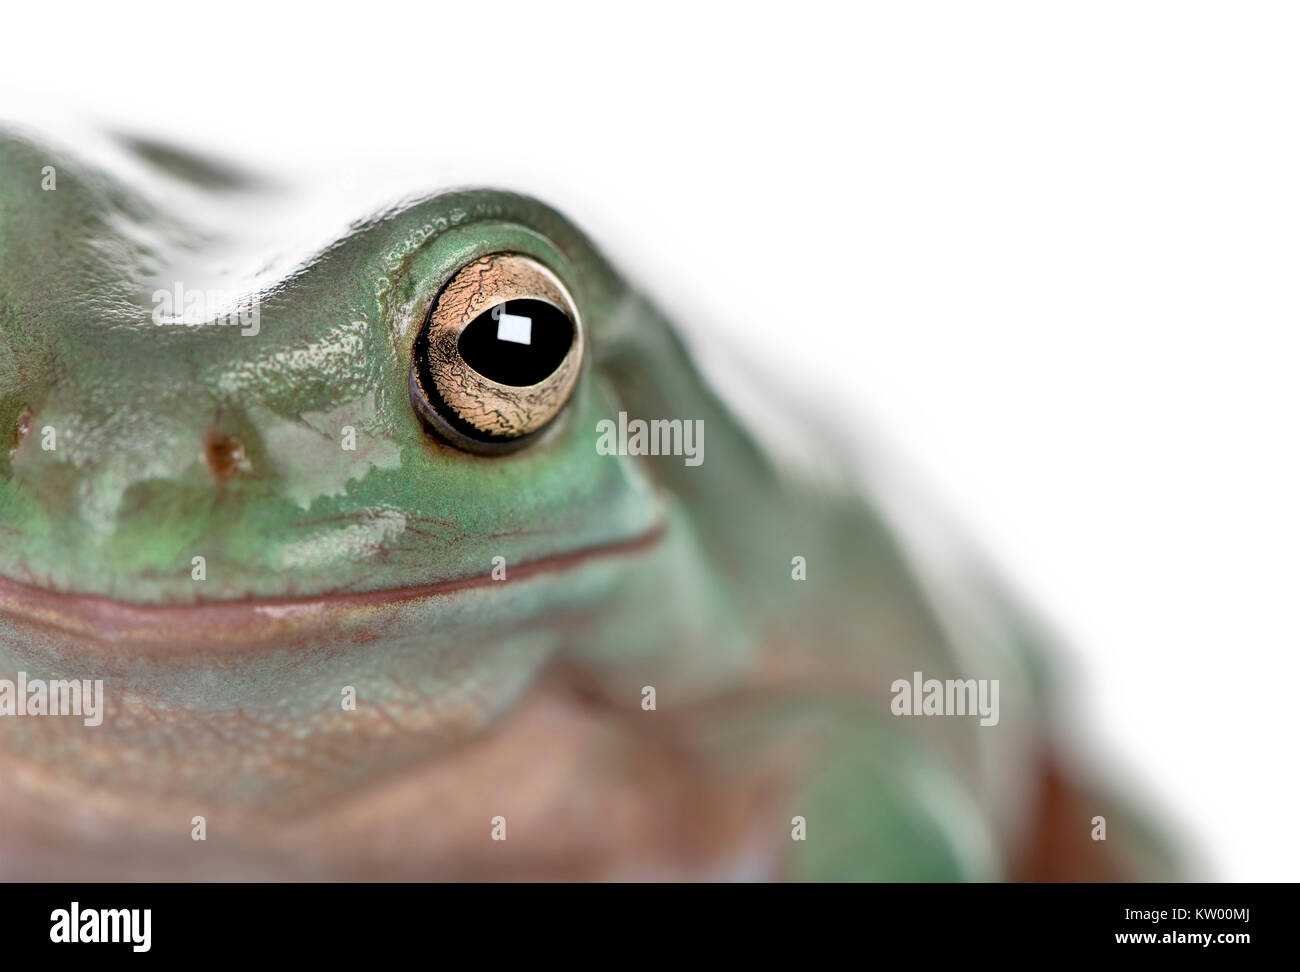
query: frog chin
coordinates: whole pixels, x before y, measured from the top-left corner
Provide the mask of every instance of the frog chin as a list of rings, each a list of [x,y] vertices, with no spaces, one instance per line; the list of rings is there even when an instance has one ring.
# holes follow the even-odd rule
[[[208,657],[254,653],[263,650],[304,647],[352,630],[362,640],[374,640],[364,634],[404,610],[434,604],[474,590],[515,585],[575,570],[590,562],[633,556],[656,546],[666,532],[661,522],[638,535],[510,566],[507,577],[497,570],[455,579],[369,592],[325,592],[311,595],[202,601],[182,604],[138,604],[94,594],[71,593],[0,577],[0,636],[8,629],[41,632],[40,640],[84,643],[91,655],[126,650],[131,656],[161,658],[200,654]]]

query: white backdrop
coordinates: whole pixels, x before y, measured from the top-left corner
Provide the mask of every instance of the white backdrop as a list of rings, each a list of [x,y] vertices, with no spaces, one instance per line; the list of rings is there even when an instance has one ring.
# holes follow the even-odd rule
[[[783,278],[796,267],[818,283],[799,297],[805,344],[779,346],[793,383],[827,388],[821,407],[870,418],[1074,646],[1083,719],[1095,729],[1110,772],[1145,782],[1227,879],[1300,879],[1295,831],[1300,462],[1297,458],[1300,213],[1300,16],[1285,4],[1093,3],[793,4],[787,10],[656,3],[637,14],[612,5],[372,3],[281,12],[264,3],[150,7],[10,5],[0,75],[0,116],[46,123],[62,111],[179,140],[312,182],[330,174],[364,185],[490,183],[538,194],[568,213],[680,320],[711,327],[761,361],[790,322]]]

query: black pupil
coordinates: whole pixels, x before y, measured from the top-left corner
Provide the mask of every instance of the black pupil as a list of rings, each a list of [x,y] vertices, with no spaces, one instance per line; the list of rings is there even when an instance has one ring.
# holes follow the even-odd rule
[[[475,318],[460,334],[458,345],[461,356],[468,365],[484,377],[504,385],[525,386],[539,383],[554,372],[570,349],[574,338],[574,327],[567,315],[552,304],[540,300],[522,299],[499,304]]]

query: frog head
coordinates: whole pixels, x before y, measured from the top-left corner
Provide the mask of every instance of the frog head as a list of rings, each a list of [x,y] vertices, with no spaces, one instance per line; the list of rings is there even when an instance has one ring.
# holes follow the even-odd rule
[[[318,252],[285,269],[273,263],[281,248],[265,243],[256,183],[190,166],[185,189],[230,200],[228,225],[194,225],[138,190],[25,141],[0,143],[4,199],[0,217],[0,389],[0,576],[54,593],[146,607],[330,597],[431,587],[489,576],[495,556],[516,567],[626,543],[656,527],[655,498],[632,466],[595,453],[592,428],[611,407],[589,358],[626,293],[585,239],[555,213],[526,197],[491,191],[453,192],[412,200],[352,225]],[[551,308],[567,354],[507,377],[552,400],[543,428],[513,426],[501,407],[511,387],[483,378],[458,353],[482,333],[479,367],[487,372],[545,353],[540,327],[531,344],[495,339],[501,307]],[[460,436],[427,401],[440,396],[429,365],[430,312],[460,271],[460,296],[473,283],[456,335],[434,350],[447,383],[480,377],[460,392],[459,408],[497,417],[500,428]],[[136,153],[137,161],[165,169],[154,180],[177,179],[177,162]],[[256,226],[256,248],[239,239],[241,222]],[[523,266],[532,276],[512,278],[510,268]],[[41,188],[47,167],[56,185]]]
[[[6,750],[50,768],[68,785],[289,812],[409,763],[482,727],[510,706],[567,645],[619,653],[663,632],[662,599],[678,597],[691,623],[707,624],[710,586],[694,577],[693,539],[671,528],[684,509],[640,458],[597,450],[597,428],[636,398],[698,394],[688,367],[656,382],[656,358],[685,358],[666,326],[566,219],[538,201],[505,191],[465,190],[415,196],[338,223],[335,233],[306,242],[286,214],[285,187],[151,143],[123,139],[98,146],[95,162],[14,133],[0,140],[0,658],[9,675],[104,681],[106,714],[96,729],[63,719],[55,731],[7,722]],[[662,477],[709,474],[666,458]],[[630,597],[638,572],[660,580]]]

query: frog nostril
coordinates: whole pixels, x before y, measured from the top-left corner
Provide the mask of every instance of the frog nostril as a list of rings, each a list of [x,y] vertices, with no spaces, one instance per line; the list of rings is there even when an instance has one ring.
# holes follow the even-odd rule
[[[25,409],[18,417],[13,433],[10,452],[16,451],[30,431],[33,416],[30,409]]]
[[[246,471],[249,467],[243,443],[239,438],[210,432],[205,438],[204,451],[206,461],[219,480],[224,481],[241,471]]]

